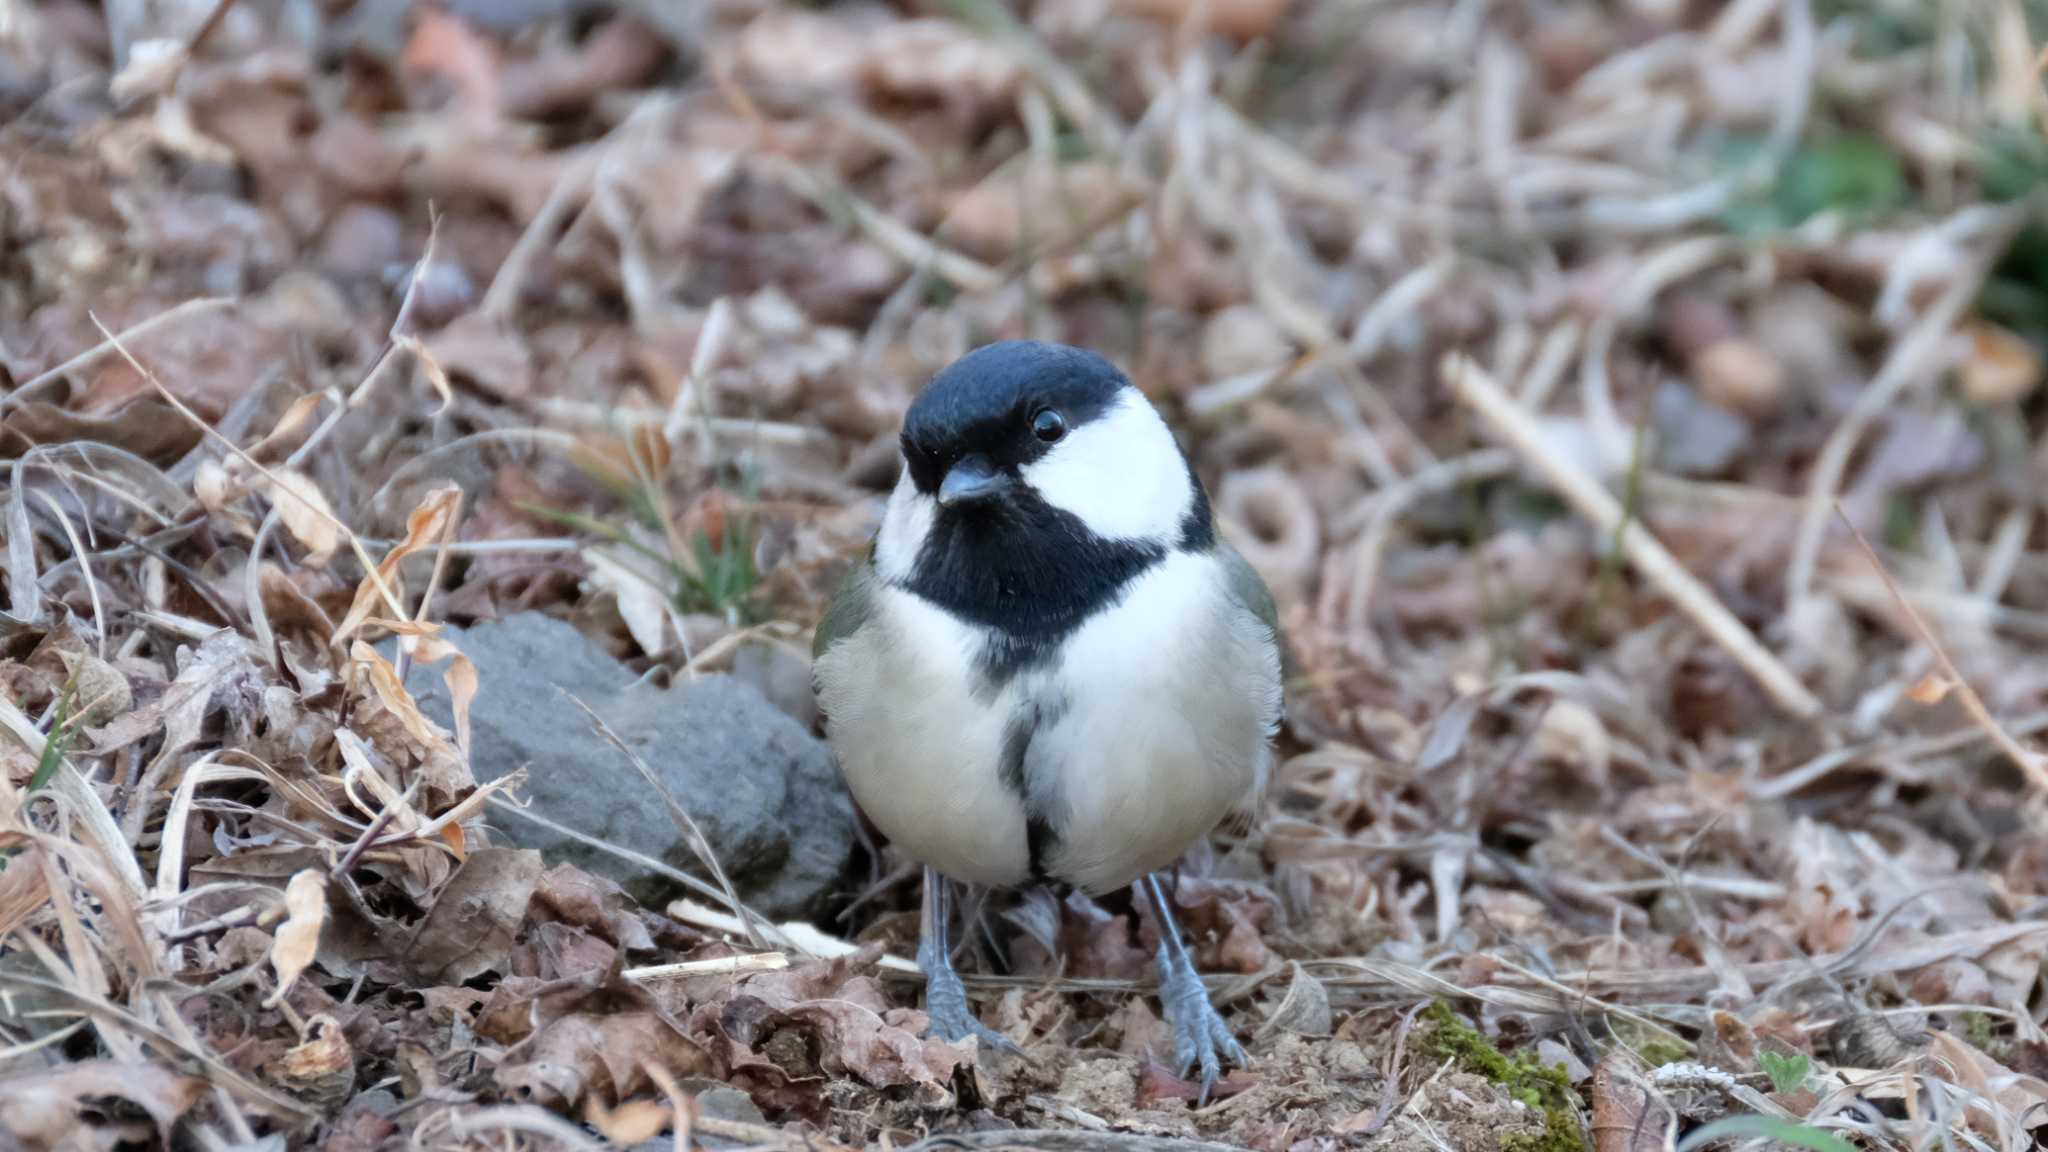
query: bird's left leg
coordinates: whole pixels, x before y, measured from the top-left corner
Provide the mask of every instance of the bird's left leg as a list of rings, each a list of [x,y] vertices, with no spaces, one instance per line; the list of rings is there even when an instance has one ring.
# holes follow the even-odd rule
[[[947,878],[928,866],[924,871],[924,887],[918,961],[927,978],[927,1011],[932,1035],[949,1042],[958,1042],[972,1035],[984,1045],[1015,1054],[1021,1049],[1004,1035],[985,1026],[975,1017],[950,955],[949,933],[951,912]]]
[[[1243,1050],[1211,1002],[1185,946],[1169,900],[1156,873],[1138,880],[1139,893],[1149,902],[1160,925],[1161,941],[1157,957],[1163,1006],[1175,1037],[1175,1061],[1182,1076],[1198,1065],[1201,1072],[1201,1102],[1205,1105],[1224,1061],[1240,1067],[1246,1063]]]

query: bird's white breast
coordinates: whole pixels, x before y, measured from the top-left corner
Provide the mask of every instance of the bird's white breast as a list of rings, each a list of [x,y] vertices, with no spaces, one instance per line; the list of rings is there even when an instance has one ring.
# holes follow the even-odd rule
[[[1118,603],[1085,623],[1064,647],[1056,682],[1068,705],[1060,721],[1034,739],[1033,765],[1056,772],[1064,816],[1048,872],[1093,893],[1109,890],[1168,866],[1263,785],[1280,708],[1279,652],[1269,629],[1229,597],[1221,567],[1210,554],[1174,553],[1139,577]]]
[[[1212,555],[1173,553],[1152,567],[1060,644],[1056,657],[995,687],[975,663],[988,635],[903,590],[880,585],[873,617],[819,660],[820,702],[853,795],[886,836],[914,858],[960,880],[1010,887],[1030,879],[1030,846],[1019,782],[1058,837],[1044,862],[1048,876],[1097,893],[1169,865],[1263,784],[1280,703],[1278,651],[1269,629],[1230,597],[1220,565]],[[1005,732],[1018,717],[1036,717],[1017,783],[1004,780]]]
[[[997,769],[1009,704],[1000,697],[978,691],[974,661],[984,634],[908,592],[878,583],[871,618],[818,659],[815,671],[828,732],[853,796],[879,829],[913,858],[961,881],[1007,887],[1029,876],[1029,858],[1022,800],[1002,783]]]

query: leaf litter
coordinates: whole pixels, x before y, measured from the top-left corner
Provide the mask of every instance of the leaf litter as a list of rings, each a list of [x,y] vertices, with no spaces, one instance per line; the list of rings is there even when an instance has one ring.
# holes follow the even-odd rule
[[[2048,590],[2036,504],[2048,241],[2028,188],[2043,174],[2039,27],[2024,4],[1267,2],[785,7],[762,0],[685,9],[641,4],[49,4],[18,12],[0,38],[8,275],[0,289],[0,484],[7,486],[0,689],[0,1130],[22,1147],[891,1146],[1633,1149],[1761,1138],[1809,1148],[2029,1147],[2048,1118],[2044,802],[2038,788]],[[986,1021],[1026,1047],[1018,1061],[926,1039],[914,976],[915,872],[883,845],[846,876],[829,917],[775,926],[744,907],[695,833],[695,899],[645,908],[610,880],[514,847],[493,824],[531,772],[618,772],[618,751],[593,729],[586,763],[534,764],[478,785],[470,703],[495,687],[446,630],[536,607],[568,618],[641,675],[747,677],[771,697],[876,521],[899,419],[917,382],[980,341],[1058,338],[1112,354],[1181,430],[1222,524],[1278,593],[1296,664],[1274,803],[1191,856],[1174,894],[1214,994],[1256,1057],[1206,1104],[1170,1070],[1149,979],[1157,925],[1125,899],[1025,893],[975,903],[967,974]],[[444,720],[420,706],[424,674],[453,701]]]

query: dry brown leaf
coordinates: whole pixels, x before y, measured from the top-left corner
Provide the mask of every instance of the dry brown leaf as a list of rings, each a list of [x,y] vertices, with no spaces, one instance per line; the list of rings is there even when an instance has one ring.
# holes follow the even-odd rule
[[[499,78],[502,65],[497,48],[458,17],[430,7],[418,12],[399,62],[402,69],[411,73],[442,77],[456,92],[463,111],[476,120],[495,119],[499,104]]]
[[[1117,216],[1140,201],[1140,192],[1110,163],[1088,161],[1048,168],[1034,164],[1017,165],[986,180],[954,198],[947,216],[945,233],[964,249],[991,258],[1007,257],[1028,243],[1034,252],[1063,249],[1114,220]]]
[[[168,465],[185,456],[201,439],[204,431],[181,417],[171,405],[154,397],[138,397],[105,414],[79,414],[53,404],[32,402],[15,406],[0,423],[0,459],[14,459],[34,445],[93,441],[113,445],[158,465]]]
[[[614,1145],[630,1146],[651,1140],[667,1129],[671,1119],[671,1110],[666,1102],[647,1099],[630,1099],[613,1108],[607,1108],[599,1098],[593,1095],[585,1098],[584,1114],[586,1121]]]
[[[479,677],[474,663],[450,642],[436,635],[425,637],[419,641],[416,656],[422,664],[435,664],[447,658],[449,665],[442,675],[450,696],[452,717],[455,728],[455,746],[466,760],[470,753],[470,708],[480,688]]]
[[[1908,689],[1907,696],[1914,702],[1926,707],[1942,703],[1955,687],[1954,681],[1936,671],[1923,676]]]
[[[648,656],[660,656],[670,648],[668,621],[668,601],[659,588],[604,549],[593,547],[582,550],[582,556],[590,566],[590,581],[598,588],[611,591],[615,596],[618,610],[634,640]]]
[[[246,451],[247,455],[261,463],[269,463],[297,433],[306,428],[323,401],[323,393],[311,392],[300,396],[294,400],[269,434]]]
[[[378,564],[377,576],[393,596],[403,601],[402,585],[398,579],[398,567],[408,557],[426,547],[447,530],[460,504],[462,493],[460,487],[451,485],[428,492],[408,518],[406,537],[396,544]],[[349,638],[378,608],[388,608],[376,582],[367,576],[357,589],[349,611],[334,634],[333,643],[339,644]]]
[[[562,1111],[591,1096],[621,1100],[653,1086],[644,1069],[656,1065],[684,1077],[703,1074],[710,1066],[704,1052],[649,1011],[603,1015],[575,1012],[548,1023],[519,1053],[521,1060],[500,1065],[493,1078],[502,1091]]]
[[[291,535],[309,550],[303,561],[310,567],[324,566],[341,544],[341,529],[325,496],[310,477],[291,469],[273,469],[268,485],[269,494],[282,522]]]
[[[2048,1125],[2048,1082],[2013,1071],[1947,1030],[1931,1032],[1929,1053],[1939,1066],[1950,1071],[1954,1083],[1987,1100],[1992,1100],[2029,1129]]]
[[[8,937],[48,902],[50,893],[44,872],[42,855],[39,849],[32,847],[8,859],[5,868],[0,868],[0,940]]]
[[[1960,367],[1960,386],[1964,396],[1974,403],[1987,406],[2011,403],[2030,395],[2039,385],[2043,375],[2043,358],[2033,344],[2003,328],[1987,322],[1976,322],[1967,326],[1969,349]]]
[[[1117,0],[1117,6],[1126,13],[1176,27],[1190,22],[1219,34],[1240,40],[1253,40],[1268,37],[1285,17],[1292,5],[1292,0]]]
[[[270,960],[278,981],[277,988],[265,1002],[266,1006],[274,1006],[281,1001],[307,967],[313,963],[317,953],[321,932],[327,917],[326,876],[323,870],[309,868],[294,874],[285,888],[286,920],[276,931],[270,953]]]
[[[335,1105],[348,1097],[355,1085],[354,1052],[340,1024],[333,1016],[322,1014],[307,1020],[307,1039],[286,1051],[275,1065],[274,1075],[278,1082],[301,1098],[323,1107]]]
[[[122,1142],[119,1132],[88,1133],[107,1116],[94,1102],[113,1097],[131,1102],[149,1115],[161,1146],[169,1146],[172,1127],[206,1092],[205,1080],[178,1075],[153,1065],[93,1060],[68,1064],[55,1069],[0,1080],[0,1132],[29,1148],[61,1149],[113,1147]],[[147,1140],[147,1132],[130,1134],[132,1138]]]
[[[539,854],[531,850],[487,848],[473,852],[444,886],[406,951],[403,960],[425,982],[459,984],[489,971],[507,972],[507,961],[544,866]]]
[[[423,748],[430,750],[446,744],[446,734],[421,712],[415,700],[403,685],[394,666],[370,645],[357,639],[351,646],[351,661],[366,677],[379,702],[402,723],[407,733]]]
[[[427,346],[415,336],[409,334],[399,339],[399,344],[413,355],[442,403],[435,415],[445,412],[455,400],[452,384],[445,369]]]
[[[1617,1052],[1604,1058],[1594,1070],[1591,1091],[1593,1113],[1591,1127],[1595,1152],[1649,1152],[1664,1147],[1664,1127],[1653,1114],[1648,1091],[1629,1081],[1625,1074],[1630,1057]]]

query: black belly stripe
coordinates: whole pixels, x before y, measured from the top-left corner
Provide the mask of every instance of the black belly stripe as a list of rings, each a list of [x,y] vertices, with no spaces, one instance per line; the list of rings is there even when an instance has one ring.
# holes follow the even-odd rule
[[[1047,779],[1034,774],[1029,754],[1034,739],[1039,732],[1050,729],[1066,711],[1065,699],[1046,701],[1034,699],[1021,703],[1006,725],[1001,755],[1000,778],[1019,800],[1023,809],[1031,880],[1040,884],[1048,880],[1046,868],[1061,842],[1054,816],[1060,805],[1057,797],[1047,795]]]

